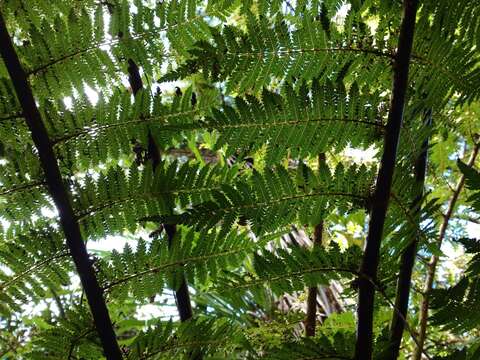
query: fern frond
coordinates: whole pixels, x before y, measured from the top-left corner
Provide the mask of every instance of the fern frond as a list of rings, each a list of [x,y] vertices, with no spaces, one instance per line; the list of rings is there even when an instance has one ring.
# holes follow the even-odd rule
[[[0,312],[8,315],[14,311],[21,311],[22,304],[37,302],[45,298],[48,289],[57,289],[70,283],[70,271],[72,271],[72,265],[68,257],[69,255],[62,243],[62,237],[53,230],[46,234],[32,232],[29,236],[18,234],[13,235],[4,234],[5,239],[0,247],[0,262],[3,268],[0,272],[0,297],[2,304]],[[14,241],[10,237],[14,237]]]
[[[46,188],[42,185],[45,183],[43,174],[38,159],[29,142],[22,144],[22,138],[20,135],[17,140],[12,142],[6,142],[3,155],[7,161],[0,165],[0,209],[1,217],[5,220],[16,223],[25,222],[31,222],[32,216],[35,215],[40,217],[42,208],[51,209],[52,205],[50,199],[47,195]],[[21,206],[15,206],[12,204],[21,204]]]
[[[140,333],[130,346],[128,358],[132,360],[159,359],[185,359],[194,357],[201,354],[215,358],[228,358],[243,340],[243,336],[241,328],[237,325],[226,319],[221,319],[198,318],[183,323],[175,328],[172,322],[160,323],[146,331]]]
[[[21,110],[20,105],[14,91],[13,85],[10,79],[4,76],[0,76],[0,112],[1,116],[0,119],[1,123],[10,119],[16,119],[17,117],[21,117]],[[2,60],[0,64],[0,68],[3,70],[4,65]]]
[[[32,350],[28,355],[28,359],[41,360],[53,359],[56,360],[62,360],[70,358],[81,358],[89,360],[100,359],[103,357],[103,351],[92,321],[90,314],[86,308],[78,308],[65,311],[65,318],[59,318],[55,326],[39,331],[34,337],[32,341]]]
[[[317,21],[310,15],[304,16],[298,27],[290,26],[280,16],[272,26],[267,18],[258,19],[248,15],[247,30],[246,34],[234,27],[224,26],[221,32],[212,28],[213,37],[211,42],[201,41],[190,51],[191,57],[176,70],[164,75],[163,80],[179,79],[200,71],[210,76],[215,81],[227,81],[227,91],[245,92],[249,90],[255,93],[272,82],[285,80],[292,83],[295,79],[309,80],[328,75],[331,79],[357,81],[361,86],[375,84],[381,88],[387,87],[391,72],[391,62],[394,57],[394,38],[389,29],[391,18],[380,19],[374,35],[370,34],[356,12],[352,12],[347,18],[342,31],[333,26],[326,27],[321,21]],[[428,103],[443,107],[445,99],[455,91],[462,93],[464,101],[478,97],[480,73],[478,66],[478,55],[470,43],[463,41],[455,41],[437,36],[432,40],[431,12],[426,12],[419,23],[416,37],[420,39],[428,38],[428,41],[416,41],[412,58],[412,78],[416,79],[414,86],[426,94]]]
[[[432,318],[433,324],[446,326],[453,331],[460,333],[476,328],[480,322],[480,318],[474,310],[480,305],[480,242],[476,239],[463,238],[458,241],[464,246],[466,253],[472,255],[465,273],[454,286],[446,289],[434,289],[433,294],[434,300],[431,308],[437,309]],[[464,176],[466,185],[472,191],[469,200],[476,211],[480,211],[480,173],[475,169],[458,160],[458,165]],[[455,313],[455,323],[451,322],[451,315]]]
[[[180,229],[171,249],[166,238],[155,238],[149,245],[143,240],[139,240],[135,253],[128,244],[122,253],[113,252],[110,261],[103,261],[99,264],[101,280],[113,298],[123,300],[133,296],[138,299],[145,299],[160,292],[166,284],[173,289],[177,289],[184,274],[189,282],[205,284],[216,279],[224,271],[238,267],[249,253],[260,247],[260,243],[253,242],[246,234],[233,231],[227,234],[216,232],[208,232],[196,233],[192,230]]]
[[[254,273],[248,273],[244,275],[229,274],[230,276],[223,278],[216,292],[227,294],[234,298],[241,296],[243,291],[261,291],[267,284],[274,294],[279,295],[296,291],[321,284],[328,285],[330,280],[347,279],[352,278],[358,275],[358,268],[361,257],[361,250],[354,245],[343,251],[334,243],[327,248],[319,247],[312,250],[301,247],[290,247],[286,249],[278,249],[275,253],[265,250],[259,254],[255,254],[253,263]]]
[[[67,17],[71,11],[79,12],[83,9],[93,10],[97,2],[93,0],[83,0],[80,2],[72,2],[68,0],[48,1],[50,0],[5,0],[2,4],[2,10],[5,16],[23,31],[28,31],[33,25],[40,28],[43,21],[52,19],[60,14],[63,17]]]
[[[375,37],[369,35],[351,16],[345,28],[352,29],[347,33],[342,33],[334,27],[325,30],[322,23],[307,15],[297,29],[291,29],[285,21],[279,18],[272,27],[266,18],[257,19],[249,15],[246,34],[234,27],[224,26],[221,32],[212,28],[213,44],[204,41],[197,43],[196,48],[189,50],[193,57],[175,71],[165,76],[165,80],[185,77],[188,74],[202,70],[216,81],[226,81],[228,92],[235,90],[239,92],[251,89],[255,92],[263,87],[268,86],[273,79],[291,81],[295,79],[309,80],[324,77],[326,73],[333,78],[344,78],[346,73],[358,75],[357,80],[361,85],[386,80],[390,73],[389,63],[393,56],[391,39],[385,42],[381,27]]]
[[[456,284],[446,289],[432,289],[432,307],[435,311],[431,319],[433,325],[445,327],[456,333],[462,333],[477,328],[480,323],[480,318],[475,311],[480,305],[480,255],[480,242],[476,239],[463,238],[458,241],[465,247],[466,252],[474,256],[468,263],[468,267],[466,271]],[[453,313],[455,317],[455,322],[450,321]]]
[[[280,348],[270,351],[262,358],[276,360],[286,360],[293,359],[302,360],[315,359],[338,360],[349,360],[353,357],[355,337],[353,333],[346,333],[338,332],[334,338],[330,339],[324,335],[314,339],[307,338],[297,342],[284,343]]]
[[[53,95],[70,95],[72,87],[80,91],[85,83],[93,88],[104,87],[120,80],[120,73],[124,70],[121,65],[125,59],[131,59],[141,66],[145,75],[151,77],[160,69],[165,53],[162,37],[166,36],[170,41],[171,52],[176,51],[182,53],[185,46],[209,37],[209,30],[204,18],[196,13],[196,0],[174,0],[167,4],[159,3],[153,9],[140,1],[135,1],[133,5],[129,2],[120,0],[97,4],[92,17],[88,14],[93,10],[86,8],[79,10],[72,7],[67,15],[50,16],[56,20],[49,22],[42,20],[38,26],[29,26],[26,44],[18,49],[28,68],[28,72],[32,77],[34,87],[39,93]],[[108,9],[109,16],[109,30],[105,26],[104,19]],[[29,42],[43,45],[41,51],[29,45]],[[131,11],[134,4],[136,11]]]
[[[109,169],[107,173],[100,173],[98,177],[87,176],[84,181],[77,189],[79,196],[74,198],[74,208],[85,236],[92,237],[101,237],[107,234],[116,234],[127,230],[133,233],[137,228],[140,219],[159,213],[166,214],[171,214],[177,205],[183,208],[210,200],[212,190],[219,187],[223,183],[229,183],[237,174],[237,167],[228,168],[219,166],[202,166],[185,163],[181,165],[175,161],[171,163],[161,162],[153,174],[151,166],[146,165],[142,171],[135,164],[127,170],[119,167]]]
[[[213,192],[213,200],[196,206],[176,219],[187,224],[194,225],[201,229],[210,228],[220,223],[222,228],[226,230],[239,221],[243,224],[249,223],[256,234],[260,234],[278,229],[298,222],[302,224],[316,224],[330,211],[336,208],[341,212],[346,210],[350,205],[362,207],[368,199],[374,175],[373,171],[363,166],[357,168],[355,165],[346,170],[340,163],[332,174],[327,167],[323,167],[319,172],[315,173],[305,166],[299,166],[295,177],[280,165],[274,169],[268,169],[262,174],[255,172],[250,180],[221,186],[221,189]]]
[[[206,110],[207,106],[201,97],[195,109],[191,104],[192,89],[187,89],[184,95],[174,97],[171,103],[163,105],[159,96],[152,97],[145,91],[140,91],[132,103],[131,96],[128,92],[115,92],[108,101],[100,100],[96,106],[89,105],[87,99],[81,99],[76,102],[73,113],[59,106],[57,110],[49,111],[47,116],[49,128],[57,151],[62,154],[63,162],[77,166],[81,169],[91,168],[110,159],[117,159],[123,156],[133,155],[133,146],[137,144],[147,149],[149,130],[162,148],[168,148],[175,139],[183,139],[182,131],[189,131],[198,127],[195,123],[195,118]]]
[[[79,151],[85,168],[104,162],[109,158],[115,159],[123,155],[132,154],[132,139],[146,149],[149,130],[159,144],[166,147],[176,139],[181,141],[194,132],[213,131],[221,135],[216,145],[218,149],[228,144],[227,156],[240,149],[255,151],[267,144],[267,161],[278,162],[288,153],[292,156],[301,158],[333,149],[340,151],[348,145],[355,147],[368,147],[379,138],[383,130],[381,107],[382,102],[378,95],[362,94],[354,83],[348,91],[340,84],[335,86],[328,82],[322,85],[315,80],[311,87],[301,87],[298,96],[288,84],[284,88],[284,95],[280,96],[265,90],[260,101],[250,96],[235,99],[235,108],[225,105],[219,109],[211,106],[207,99],[200,98],[198,104],[193,109],[191,103],[192,89],[187,89],[182,97],[174,97],[171,104],[162,106],[160,97],[151,98],[145,91],[139,93],[132,104],[128,93],[116,93],[108,102],[100,101],[94,108],[85,100],[79,99],[75,105],[75,118],[69,110],[61,109],[48,111],[52,105],[46,104],[45,109],[58,151],[62,151],[66,163],[74,163]],[[61,122],[64,128],[58,128]]]
[[[301,87],[298,95],[288,83],[283,89],[285,95],[281,96],[264,90],[260,101],[249,95],[245,99],[236,98],[236,109],[226,106],[221,111],[213,110],[212,116],[205,119],[205,125],[219,132],[220,138],[216,144],[218,148],[228,144],[228,154],[240,149],[257,150],[266,144],[267,148],[266,162],[276,164],[288,154],[294,158],[303,158],[334,149],[339,152],[348,145],[355,147],[369,147],[383,131],[382,115],[379,110],[380,100],[377,95],[361,94],[355,83],[348,91],[340,84],[335,86],[327,81],[324,85],[315,80],[310,88]]]

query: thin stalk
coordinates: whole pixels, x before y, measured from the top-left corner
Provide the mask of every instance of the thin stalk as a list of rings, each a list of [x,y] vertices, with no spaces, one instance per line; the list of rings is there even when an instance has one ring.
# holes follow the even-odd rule
[[[318,286],[308,287],[307,306],[305,325],[305,334],[307,337],[311,337],[315,336],[316,330],[316,324],[317,302]],[[316,225],[314,229],[313,244],[314,248],[318,247],[322,245],[322,238],[324,225],[322,220],[320,223]],[[325,154],[323,153],[319,155],[318,160],[319,171],[321,171],[321,166],[326,160]]]
[[[316,330],[316,320],[317,306],[317,302],[318,286],[308,287],[307,307],[307,311],[305,323],[305,335],[311,337],[315,336]],[[321,222],[315,226],[314,233],[314,242],[313,246],[316,247],[321,246],[322,240],[323,227],[323,222]]]
[[[427,273],[422,294],[422,300],[420,305],[418,346],[416,347],[411,360],[420,360],[422,353],[426,337],[426,332],[428,319],[429,303],[429,297],[433,287],[433,283],[435,278],[436,268],[439,258],[437,255],[432,255],[427,266]],[[453,191],[453,193],[448,205],[447,211],[443,217],[443,221],[440,227],[437,242],[437,246],[440,248],[445,237],[449,222],[454,212],[456,204],[465,182],[465,177],[462,173]],[[475,143],[467,164],[469,166],[473,166],[477,157],[480,147],[479,143]]]
[[[62,229],[65,235],[67,245],[73,259],[89,304],[95,325],[103,347],[104,353],[107,359],[117,360],[122,358],[113,327],[103,295],[103,291],[99,285],[84,242],[82,238],[79,225],[70,202],[70,196],[63,182],[57,161],[46,129],[37,106],[25,72],[21,65],[1,13],[0,14],[0,52],[14,86],[18,98],[23,110],[23,114],[38,152],[39,159],[44,172],[48,189],[58,211]]]
[[[381,161],[373,198],[365,252],[360,269],[361,275],[358,280],[359,288],[359,298],[357,314],[358,319],[357,326],[357,338],[355,350],[355,360],[371,360],[373,351],[373,320],[375,287],[367,278],[376,281],[384,224],[390,196],[400,134],[403,118],[403,113],[408,83],[409,66],[413,41],[417,7],[417,0],[405,0],[404,4],[397,52],[394,59],[392,96],[390,106]]]
[[[393,313],[390,331],[389,349],[386,360],[396,360],[398,357],[403,334],[405,328],[410,294],[412,273],[415,261],[419,239],[419,235],[415,233],[415,236],[402,254],[400,261],[400,269],[396,292],[395,305],[395,310]],[[422,145],[422,149],[415,163],[414,171],[415,175],[415,191],[417,195],[413,201],[411,208],[416,212],[415,217],[415,226],[419,226],[420,218],[420,205],[423,197],[425,180],[427,168],[427,162],[429,141],[427,136]],[[426,114],[424,123],[427,127],[431,127],[431,109]]]

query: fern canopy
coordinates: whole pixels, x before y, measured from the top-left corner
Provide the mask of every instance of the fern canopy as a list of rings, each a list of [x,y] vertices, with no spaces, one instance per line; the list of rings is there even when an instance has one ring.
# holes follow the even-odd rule
[[[0,359],[321,359],[340,360],[451,359],[474,360],[480,358],[479,324],[480,246],[475,233],[480,222],[480,176],[477,157],[480,150],[480,2],[463,0],[426,1],[340,0],[202,0],[83,0],[4,0],[0,7],[0,329]]]

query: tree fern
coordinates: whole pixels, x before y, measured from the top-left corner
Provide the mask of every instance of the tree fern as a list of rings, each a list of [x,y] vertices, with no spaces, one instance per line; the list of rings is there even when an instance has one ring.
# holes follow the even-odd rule
[[[478,222],[479,188],[474,156],[467,167],[460,163],[468,189],[454,191],[455,200],[443,215],[451,183],[463,181],[454,162],[472,146],[478,152],[480,5],[467,0],[423,1],[414,15],[417,1],[261,0],[249,1],[145,0],[72,1],[58,0],[4,0],[0,12],[0,200],[0,358],[65,359],[272,359],[309,358],[369,360],[398,358],[392,341],[403,357],[478,359],[480,348],[477,342],[478,245],[465,221]],[[459,237],[468,254],[466,261],[447,261],[435,285],[431,322],[426,328],[429,290],[418,293],[419,281],[433,267],[424,261],[428,256],[443,262],[449,252],[437,242],[439,229],[446,242]],[[431,141],[425,195],[418,196],[417,165],[426,138]],[[317,336],[306,339],[302,336],[313,318]],[[467,267],[457,278],[448,271],[466,263]],[[432,114],[433,126],[424,126],[425,113]],[[395,288],[400,273],[406,286]],[[314,232],[318,243],[310,250]]]

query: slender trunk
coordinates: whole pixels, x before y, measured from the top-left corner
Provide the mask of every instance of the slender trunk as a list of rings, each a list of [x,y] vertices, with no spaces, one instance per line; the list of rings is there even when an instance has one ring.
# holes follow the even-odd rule
[[[411,243],[404,251],[400,260],[400,269],[396,292],[395,307],[393,314],[390,332],[389,350],[386,360],[396,360],[398,356],[406,321],[411,285],[411,278],[417,252],[417,247],[419,238],[417,233]],[[428,146],[429,142],[427,137],[422,145],[422,150],[416,161],[414,170],[415,176],[415,193],[417,194],[412,204],[412,210],[416,212],[415,221],[415,225],[419,226],[420,218],[420,206],[423,196],[425,179],[427,168]],[[431,127],[431,110],[429,110],[425,116],[424,122],[427,127]]]
[[[193,314],[189,292],[187,283],[185,277],[182,278],[179,288],[175,292],[176,305],[179,313],[180,319],[183,322],[191,318]],[[133,93],[135,95],[143,88],[143,84],[137,64],[130,58],[128,62],[129,83]],[[160,162],[161,156],[154,138],[150,131],[148,133],[147,158],[151,160],[154,172]],[[165,230],[168,238],[169,247],[171,247],[176,231],[176,224],[163,224]]]
[[[394,76],[393,80],[392,95],[386,129],[383,152],[373,198],[365,252],[360,270],[359,285],[359,298],[357,314],[357,339],[355,353],[355,360],[371,360],[373,351],[373,321],[375,286],[372,282],[376,281],[384,223],[387,211],[395,165],[398,144],[403,118],[403,112],[408,82],[409,63],[412,48],[417,7],[417,0],[405,0],[397,52],[395,56],[393,68]]]
[[[311,337],[315,336],[316,328],[317,301],[318,286],[308,287],[307,307],[305,325],[305,335]],[[324,226],[323,221],[316,225],[314,229],[313,244],[313,249],[322,245],[322,237]],[[326,162],[326,157],[324,153],[320,153],[318,157],[318,167],[320,172],[322,165]]]
[[[432,289],[435,276],[436,268],[439,259],[437,255],[432,255],[427,268],[427,274],[422,295],[422,299],[420,307],[418,344],[412,356],[412,360],[420,360],[426,337],[426,331],[428,318],[429,302],[429,296]],[[457,201],[465,182],[465,177],[462,173],[453,191],[453,193],[448,205],[447,211],[444,216],[443,221],[440,227],[439,234],[437,241],[437,246],[440,247],[445,237],[449,222],[454,212]],[[467,165],[472,167],[479,152],[480,144],[476,143],[473,148],[472,152],[468,161]]]
[[[84,242],[82,238],[79,225],[70,202],[70,196],[63,182],[57,161],[46,129],[34,99],[26,74],[19,61],[2,15],[0,15],[0,52],[12,81],[18,98],[22,107],[24,116],[39,156],[40,162],[44,172],[48,188],[59,214],[61,226],[65,236],[68,248],[73,259],[88,301],[96,328],[102,344],[106,358],[114,360],[121,359],[122,357],[108,311],[103,296],[103,292],[98,283]]]
[[[308,287],[307,310],[305,325],[305,332],[306,336],[315,336],[316,328],[317,299],[318,287]],[[314,248],[322,245],[322,235],[324,226],[322,221],[319,224],[315,226],[314,233],[313,244]]]

